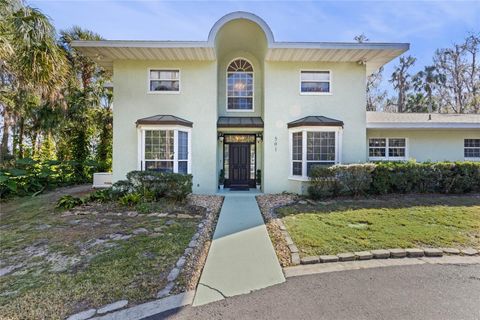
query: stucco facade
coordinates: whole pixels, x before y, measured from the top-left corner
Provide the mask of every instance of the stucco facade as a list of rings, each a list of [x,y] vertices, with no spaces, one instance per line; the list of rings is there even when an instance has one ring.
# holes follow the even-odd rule
[[[255,187],[257,170],[261,171],[262,189],[265,193],[284,192],[304,192],[310,166],[315,164],[358,163],[369,161],[369,138],[403,138],[407,145],[405,158],[421,161],[464,160],[464,139],[480,139],[480,125],[444,129],[441,125],[433,130],[426,121],[416,123],[417,127],[408,129],[389,127],[369,127],[366,109],[366,77],[381,66],[409,49],[409,44],[375,43],[313,43],[275,42],[272,31],[263,20],[251,13],[235,12],[221,18],[212,28],[206,42],[79,41],[72,44],[98,60],[100,65],[113,71],[114,95],[113,181],[122,180],[129,171],[146,169],[151,164],[164,170],[189,172],[193,175],[193,192],[198,193],[215,193],[218,189],[219,172],[224,169],[227,186]],[[137,120],[164,115],[171,121],[158,121],[146,126]],[[167,152],[169,159],[148,159],[146,153],[159,155]],[[166,91],[152,89],[151,84],[168,86]],[[239,60],[244,64],[244,69],[231,69]],[[161,71],[174,78],[161,80]],[[177,124],[170,119],[179,119]]]

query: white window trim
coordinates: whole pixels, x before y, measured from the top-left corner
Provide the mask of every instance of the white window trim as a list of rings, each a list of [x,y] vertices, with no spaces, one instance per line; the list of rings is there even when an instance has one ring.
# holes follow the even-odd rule
[[[334,164],[342,164],[343,129],[342,127],[332,126],[305,126],[301,127],[290,128],[289,131],[289,175],[288,179],[292,180],[303,181],[309,181],[310,179],[307,174],[307,162],[309,162],[307,159],[307,132],[335,132],[335,155]],[[301,176],[293,174],[293,143],[292,134],[298,132],[302,132],[302,174]],[[321,162],[319,161],[313,161],[316,162]]]
[[[331,70],[329,69],[301,69],[299,73],[299,94],[302,95],[322,95],[326,96],[333,95],[333,86],[332,88],[333,80],[333,75]],[[329,72],[329,92],[302,92],[302,72]],[[307,81],[310,82],[328,82],[326,81]]]
[[[242,57],[237,57],[228,62],[226,66],[225,81],[225,85],[226,85],[225,89],[226,105],[226,111],[229,112],[255,112],[255,70],[254,65],[249,59]],[[252,100],[252,109],[230,109],[228,106],[228,75],[229,73],[228,68],[232,62],[241,59],[247,61],[252,67],[253,71],[251,72],[246,72],[252,74],[252,87],[253,91]]]
[[[468,138],[464,138],[463,143],[463,153],[465,156],[465,150],[466,148],[473,149],[480,149],[480,148],[476,147],[465,147],[465,140],[479,140],[479,138],[474,138],[466,137]],[[478,157],[465,157],[464,155],[464,160],[467,161],[480,161],[480,158]]]
[[[147,94],[180,94],[181,92],[182,85],[181,80],[181,72],[180,68],[174,67],[170,68],[164,67],[161,68],[157,67],[152,67],[147,69]],[[178,71],[178,75],[179,89],[178,91],[151,91],[150,88],[150,81],[153,80],[161,80],[172,81],[172,79],[150,79],[150,72],[152,71]]]
[[[368,137],[367,145],[368,149],[367,153],[369,161],[404,161],[409,159],[409,142],[408,138],[402,137]],[[370,157],[369,155],[370,147],[369,143],[370,139],[384,139],[386,140],[385,153],[385,157]],[[389,154],[389,140],[391,139],[404,139],[405,141],[405,156],[403,157],[390,157]]]
[[[150,130],[170,130],[174,131],[174,160],[165,160],[168,161],[173,161],[174,165],[173,172],[178,174],[178,131],[183,131],[188,133],[187,174],[191,174],[192,170],[191,171],[192,156],[191,147],[192,149],[191,141],[191,137],[192,129],[187,127],[179,126],[153,125],[141,125],[137,127],[137,147],[138,145],[137,153],[138,151],[137,160],[137,170],[141,171],[145,171],[145,160],[144,156],[145,146],[145,131]],[[185,161],[184,159],[179,161]]]

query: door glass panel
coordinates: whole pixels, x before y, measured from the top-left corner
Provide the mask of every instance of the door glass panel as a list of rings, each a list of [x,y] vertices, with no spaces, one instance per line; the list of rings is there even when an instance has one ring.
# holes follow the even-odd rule
[[[225,135],[224,138],[225,143],[255,143],[255,136],[253,135]]]
[[[250,146],[250,179],[254,180],[255,178],[255,166],[256,162],[255,155],[255,146],[256,145],[252,144]]]

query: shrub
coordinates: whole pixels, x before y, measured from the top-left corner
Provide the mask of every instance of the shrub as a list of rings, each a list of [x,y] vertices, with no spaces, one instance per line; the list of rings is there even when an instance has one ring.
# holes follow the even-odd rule
[[[342,189],[347,190],[350,195],[356,196],[363,195],[367,194],[371,184],[372,178],[371,174],[375,168],[374,164],[367,163],[365,164],[337,165],[330,168],[333,173],[340,183]]]
[[[341,188],[340,183],[336,178],[334,172],[329,167],[319,166],[315,166],[311,169],[310,178],[310,184],[308,188],[308,193],[311,199],[319,199],[332,196],[337,196],[339,193]]]
[[[140,193],[145,198],[150,198],[153,200],[157,200],[161,198],[165,198],[177,201],[181,201],[185,200],[188,194],[192,192],[192,175],[186,175],[182,174],[148,171],[132,171],[127,174],[127,179],[131,184],[134,191]]]
[[[454,162],[418,163],[411,161],[407,162],[383,162],[372,164],[338,165],[327,168],[317,167],[312,169],[308,191],[310,197],[316,199],[339,195],[339,190],[346,191],[350,194],[355,196],[363,194],[415,193],[431,193],[435,192],[448,193],[457,193],[476,192],[480,191],[480,163],[472,162]]]
[[[128,206],[131,207],[140,203],[142,199],[142,195],[138,193],[132,193],[124,195],[118,199],[119,203],[124,206]]]
[[[61,161],[53,160],[39,161],[28,158],[18,160],[5,162],[0,166],[0,198],[4,198],[10,196],[16,196],[35,195],[49,189],[52,189],[57,187],[87,182],[91,181],[92,176],[99,164],[90,160],[80,164],[74,161]],[[79,166],[83,170],[81,174],[77,174]]]
[[[116,182],[112,185],[112,188],[111,193],[113,199],[117,199],[125,195],[134,191],[134,187],[133,185],[130,181],[126,180],[120,180]]]
[[[112,189],[110,188],[105,189],[97,190],[91,193],[90,194],[87,199],[90,202],[97,202],[104,203],[112,200]]]
[[[56,208],[63,209],[71,209],[75,207],[84,203],[85,202],[81,199],[70,195],[65,195],[58,199],[58,201],[56,203]]]

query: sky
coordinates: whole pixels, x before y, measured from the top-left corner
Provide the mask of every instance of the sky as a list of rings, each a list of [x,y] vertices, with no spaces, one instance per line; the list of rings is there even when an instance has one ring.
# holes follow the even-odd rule
[[[233,1],[224,2],[216,1],[154,1],[96,0],[27,0],[27,4],[40,9],[52,19],[57,30],[67,29],[74,25],[91,30],[110,40],[207,40],[208,34],[214,23],[224,15],[233,11],[247,11],[258,15],[270,26],[276,41],[352,41],[356,35],[363,33],[373,42],[407,42],[412,45],[408,53],[418,59],[412,71],[416,71],[432,63],[432,57],[436,49],[448,47],[460,42],[471,32],[480,32],[480,0],[474,1],[249,1],[245,2]],[[385,79],[391,74],[396,60],[385,66]]]

